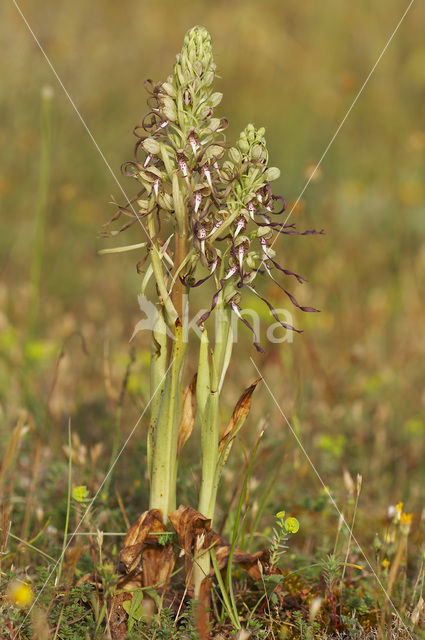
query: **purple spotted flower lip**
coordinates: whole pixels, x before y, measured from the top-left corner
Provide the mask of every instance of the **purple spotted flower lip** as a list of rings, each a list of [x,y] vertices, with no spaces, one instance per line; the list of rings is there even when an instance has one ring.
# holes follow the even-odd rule
[[[210,35],[201,27],[195,27],[186,37],[182,53],[177,56],[173,74],[164,83],[146,82],[149,111],[134,131],[137,138],[134,160],[123,164],[123,172],[139,181],[141,189],[133,199],[119,208],[108,225],[124,215],[129,219],[114,235],[145,218],[155,219],[155,234],[150,236],[147,249],[149,255],[152,244],[160,248],[162,260],[172,269],[171,289],[178,282],[189,290],[210,281],[215,281],[215,291],[209,309],[199,320],[200,326],[206,321],[216,306],[220,293],[225,303],[253,333],[253,329],[242,315],[242,295],[245,290],[253,293],[267,305],[272,316],[286,329],[298,330],[279,320],[274,308],[257,288],[258,276],[271,278],[298,309],[307,312],[316,312],[313,307],[301,306],[287,288],[285,279],[295,278],[301,285],[306,278],[277,263],[272,246],[277,235],[307,235],[324,232],[312,230],[298,232],[294,225],[280,220],[286,208],[286,199],[272,193],[271,183],[281,175],[277,168],[269,167],[264,127],[257,129],[250,123],[241,133],[234,147],[228,144],[224,134],[228,121],[214,115],[223,95],[212,89],[216,69],[212,58]],[[176,263],[175,229],[182,226],[180,211],[184,211],[184,232],[187,237],[187,255]],[[261,351],[257,337],[254,333],[254,344]]]

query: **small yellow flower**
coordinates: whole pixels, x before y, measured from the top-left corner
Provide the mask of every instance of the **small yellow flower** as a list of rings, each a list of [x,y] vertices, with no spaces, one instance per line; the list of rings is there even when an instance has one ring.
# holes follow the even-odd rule
[[[410,531],[411,526],[412,522],[413,514],[409,513],[401,513],[400,518],[400,525],[402,532],[403,533],[407,535]]]
[[[390,561],[386,558],[384,559],[383,560],[381,564],[382,568],[387,569],[390,565]]]
[[[285,511],[283,510],[276,513],[276,518],[281,519],[285,516]]]
[[[75,501],[79,503],[84,503],[88,501],[89,494],[86,486],[85,485],[81,485],[74,488],[72,492],[72,496]]]
[[[14,603],[17,607],[21,608],[25,608],[30,607],[34,600],[34,594],[32,589],[30,585],[24,582],[15,580],[8,584],[7,591],[7,596],[10,601]]]
[[[410,526],[412,522],[413,514],[411,513],[401,513],[400,520],[400,524],[406,525]]]
[[[287,532],[292,533],[297,533],[300,527],[299,522],[295,517],[288,517],[285,521],[284,525]]]
[[[403,502],[399,502],[395,507],[396,510],[398,514],[401,514],[403,509],[404,504]]]

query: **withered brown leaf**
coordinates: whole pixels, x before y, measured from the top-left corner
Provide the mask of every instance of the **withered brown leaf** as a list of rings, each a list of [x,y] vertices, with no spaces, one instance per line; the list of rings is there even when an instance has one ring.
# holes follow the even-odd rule
[[[221,452],[236,434],[242,426],[248,415],[251,407],[252,395],[261,378],[257,378],[242,394],[236,404],[230,420],[221,437],[219,443],[219,451]]]

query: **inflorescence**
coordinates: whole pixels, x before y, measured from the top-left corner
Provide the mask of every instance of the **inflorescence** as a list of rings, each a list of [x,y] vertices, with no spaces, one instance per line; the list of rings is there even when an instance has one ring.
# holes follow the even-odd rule
[[[229,126],[227,119],[215,117],[215,109],[221,102],[222,94],[213,90],[216,67],[213,60],[210,34],[202,27],[195,27],[186,34],[182,51],[176,58],[173,74],[164,82],[145,81],[150,110],[133,132],[137,137],[134,160],[123,164],[123,172],[137,180],[143,186],[136,197],[120,208],[110,222],[117,220],[123,213],[131,218],[121,229],[110,234],[114,235],[149,216],[155,219],[156,237],[149,236],[147,245],[148,255],[153,246],[159,247],[168,264],[174,269],[173,282],[178,279],[188,290],[198,287],[214,277],[216,288],[210,308],[199,320],[200,327],[211,314],[221,292],[225,302],[253,333],[256,349],[262,350],[252,327],[241,314],[242,289],[249,289],[266,304],[274,317],[284,328],[299,331],[292,326],[281,321],[271,303],[258,293],[256,286],[257,276],[269,276],[284,292],[295,306],[305,312],[316,312],[313,307],[301,306],[292,294],[277,279],[279,273],[303,283],[306,279],[276,262],[272,246],[277,235],[304,235],[320,233],[314,230],[298,232],[293,225],[278,220],[286,208],[286,199],[273,193],[270,183],[279,178],[280,170],[269,166],[264,127],[257,129],[251,123],[242,131],[235,145],[231,147],[226,143],[225,129]],[[186,217],[185,225],[188,251],[182,262],[175,264],[173,247],[174,227],[178,227],[176,198],[183,206]]]

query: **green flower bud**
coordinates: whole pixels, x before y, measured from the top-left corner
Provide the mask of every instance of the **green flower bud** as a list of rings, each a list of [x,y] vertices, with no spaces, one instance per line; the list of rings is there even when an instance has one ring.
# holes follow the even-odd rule
[[[193,60],[192,63],[193,69],[195,73],[197,76],[201,76],[201,75],[203,71],[203,67],[202,62],[201,62],[198,60]]]
[[[161,88],[163,92],[172,98],[176,98],[177,94],[175,89],[171,82],[167,82],[169,81],[163,83]]]
[[[173,99],[168,97],[163,98],[163,108],[162,110],[165,117],[169,120],[173,121],[177,120],[177,111],[175,103]]]
[[[147,169],[143,169],[139,171],[139,175],[148,182],[152,182],[153,183],[158,178],[162,179],[163,177],[161,170],[154,166],[149,166],[149,168]]]
[[[159,193],[158,196],[158,203],[162,209],[166,210],[171,211],[175,208],[174,207],[172,196],[166,193]]]
[[[215,107],[219,105],[223,97],[223,94],[219,92],[216,92],[211,95],[210,100],[212,107]]]
[[[280,176],[280,170],[276,167],[270,167],[265,171],[264,176],[267,182],[272,182],[270,181],[277,180]]]
[[[245,235],[239,235],[236,239],[234,245],[236,247],[237,247],[242,244],[248,243],[249,245],[249,238]]]
[[[232,162],[236,165],[240,164],[242,160],[242,155],[239,150],[235,147],[231,147],[229,151],[229,156]]]
[[[221,120],[218,118],[211,118],[208,124],[208,125],[207,129],[204,130],[206,134],[211,132],[211,133],[215,131],[219,128]]]
[[[220,158],[224,153],[224,149],[220,146],[216,145],[211,145],[211,146],[207,148],[204,154],[203,163],[208,162],[215,161],[215,160]]]
[[[247,140],[241,137],[238,141],[237,144],[237,145],[242,153],[246,154],[248,153],[250,149],[250,145]]]
[[[255,269],[258,262],[260,258],[257,252],[249,252],[246,259],[247,266],[251,269]]]
[[[192,82],[195,78],[199,78],[206,82],[207,86],[211,84],[214,77],[215,67],[213,60],[211,38],[208,32],[204,27],[196,26],[189,30],[185,37],[181,54],[178,55],[175,67],[175,72],[178,77],[180,85],[185,84],[181,80],[182,75],[188,83]],[[180,65],[181,72],[177,69]]]
[[[261,145],[257,144],[256,144],[252,147],[251,152],[251,156],[253,160],[260,160],[263,154],[263,148]]]
[[[140,199],[136,201],[140,208],[140,213],[142,213],[142,214],[148,211],[149,209],[149,201],[145,199]]]
[[[267,227],[259,227],[256,232],[256,234],[258,238],[262,237],[266,237],[270,233],[270,229]]]
[[[215,72],[212,70],[210,70],[206,72],[203,77],[203,82],[205,86],[209,87],[213,82],[215,77]],[[215,64],[214,67],[215,69]]]
[[[231,179],[235,171],[235,165],[231,162],[227,160],[223,163],[222,168],[222,173],[226,178]]]
[[[245,130],[248,141],[253,142],[255,139],[255,128],[253,124],[251,123],[247,125]]]
[[[158,154],[160,149],[160,145],[159,145],[158,141],[151,137],[147,137],[142,143],[142,145],[144,149],[147,153],[154,154]]]

